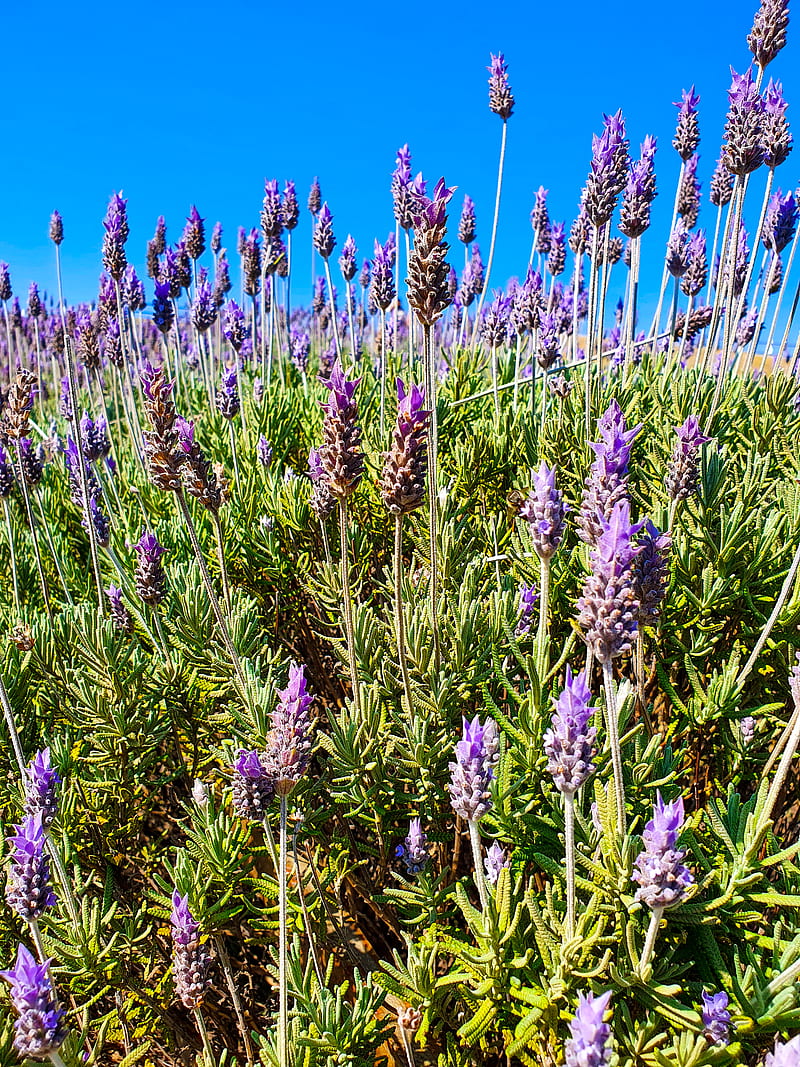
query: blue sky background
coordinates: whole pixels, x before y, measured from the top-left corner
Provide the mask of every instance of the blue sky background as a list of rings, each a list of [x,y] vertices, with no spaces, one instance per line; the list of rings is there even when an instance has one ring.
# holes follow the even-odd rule
[[[633,150],[647,132],[658,136],[657,170],[661,193],[644,250],[646,288],[654,289],[680,161],[670,144],[680,90],[694,83],[701,95],[701,166],[704,200],[720,143],[731,64],[742,71],[751,57],[745,46],[757,0],[695,0],[691,3],[504,3],[410,8],[363,2],[300,5],[172,0],[116,9],[92,0],[69,6],[45,1],[36,6],[11,3],[4,12],[4,104],[0,112],[0,139],[6,150],[0,178],[0,257],[10,262],[15,291],[23,297],[32,278],[49,291],[55,283],[47,219],[56,206],[65,218],[65,286],[67,299],[90,299],[96,293],[103,214],[110,194],[120,188],[129,199],[131,229],[129,256],[143,272],[144,248],[159,213],[166,215],[169,241],[177,240],[190,205],[196,203],[209,225],[221,219],[226,247],[234,250],[237,225],[257,225],[264,177],[295,178],[303,209],[297,236],[297,296],[309,294],[307,189],[316,174],[333,212],[339,249],[348,231],[355,235],[361,256],[370,254],[374,236],[384,239],[392,224],[389,181],[398,145],[410,143],[414,169],[457,186],[455,218],[465,191],[477,202],[480,245],[488,251],[501,121],[487,109],[486,69],[491,51],[505,51],[517,107],[510,121],[506,179],[493,284],[525,270],[530,243],[529,213],[537,186],[549,187],[551,218],[572,220],[589,163],[592,132],[600,130],[603,113],[623,108]],[[800,85],[800,63],[790,27],[790,44],[770,68],[792,103]],[[798,184],[798,153],[777,174],[784,189]],[[710,205],[704,208],[705,226],[714,227]],[[451,258],[461,267],[460,246]]]

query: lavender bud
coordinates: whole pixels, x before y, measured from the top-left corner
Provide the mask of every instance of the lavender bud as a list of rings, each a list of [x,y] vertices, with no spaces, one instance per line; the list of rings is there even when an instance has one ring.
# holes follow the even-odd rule
[[[55,789],[62,781],[58,771],[51,767],[49,747],[37,752],[26,769],[24,814],[30,819],[40,815],[43,831],[48,830],[57,815],[58,803]]]
[[[507,66],[502,52],[496,55],[491,54],[491,65],[486,69],[490,71],[489,86],[489,102],[490,110],[499,115],[505,122],[511,116],[515,101],[509,85]]]
[[[209,973],[211,965],[211,957],[205,944],[200,942],[200,928],[190,911],[188,905],[188,895],[183,897],[175,890],[172,896],[172,909],[170,917],[171,933],[173,944],[173,973],[176,994],[184,1006],[189,1009],[197,1008],[201,1003],[210,984]]]
[[[550,248],[546,266],[549,273],[552,277],[557,277],[564,272],[566,261],[566,240],[564,223],[554,223],[550,229]]]
[[[310,213],[315,217],[318,213],[322,204],[320,184],[316,176],[312,182],[309,193],[307,203],[307,207]]]
[[[347,380],[338,358],[328,379],[322,382],[330,392],[328,403],[322,405],[325,414],[323,422],[323,444],[319,451],[320,459],[327,478],[328,489],[337,497],[343,498],[355,491],[362,477],[364,459],[360,449],[361,431],[356,422],[358,411],[354,397],[356,389],[361,379]]]
[[[44,467],[41,446],[35,447],[31,439],[23,436],[18,442],[20,463],[26,484],[32,487],[38,485],[42,478]]]
[[[739,722],[740,737],[743,747],[749,747],[752,743],[755,735],[756,725],[756,721],[754,717],[749,715],[743,717]]]
[[[256,448],[257,457],[258,461],[265,469],[269,468],[272,461],[273,451],[271,446],[265,435],[261,433]]]
[[[579,537],[590,545],[595,544],[602,534],[602,521],[609,518],[615,504],[627,495],[628,464],[632,443],[641,429],[641,424],[627,431],[624,413],[614,399],[598,422],[598,429],[601,440],[590,444],[596,456],[585,484],[578,521]]]
[[[490,784],[494,776],[494,769],[499,758],[499,737],[496,723],[490,718],[482,725],[477,715],[471,723],[464,717],[462,738],[455,746],[455,761],[450,763],[451,780],[448,786],[452,806],[456,814],[469,821],[479,821],[491,808]]]
[[[314,247],[323,259],[328,259],[331,255],[336,244],[332,226],[332,214],[325,201],[316,217],[313,232],[313,243]]]
[[[342,252],[339,258],[339,266],[345,282],[350,282],[355,276],[357,269],[357,247],[355,241],[349,233],[342,248]]]
[[[210,242],[211,251],[215,256],[220,252],[222,245],[222,239],[223,229],[221,223],[217,220],[212,229],[212,234]]]
[[[244,288],[247,295],[253,297],[257,295],[260,289],[261,281],[261,252],[258,231],[252,228],[250,232],[245,238],[241,255],[242,271],[244,278]]]
[[[202,334],[208,331],[216,322],[218,307],[214,299],[211,286],[206,277],[202,277],[197,286],[191,309],[191,321],[198,333]]]
[[[289,231],[293,230],[297,226],[299,219],[299,206],[294,181],[289,180],[285,184],[281,204],[281,215],[284,227]]]
[[[786,35],[788,24],[788,0],[763,0],[755,17],[752,29],[747,38],[748,47],[763,71],[786,44]]]
[[[694,881],[693,875],[682,863],[686,851],[676,848],[678,836],[684,821],[684,809],[682,797],[665,804],[658,791],[652,819],[648,822],[642,835],[645,847],[635,861],[636,870],[631,877],[639,885],[634,898],[652,908],[665,908],[678,904]]]
[[[534,479],[534,484],[528,497],[519,512],[520,516],[528,522],[535,550],[541,559],[550,559],[559,546],[564,534],[566,508],[561,491],[556,488],[555,477],[555,468],[548,468],[543,461]]]
[[[725,127],[726,142],[723,148],[723,159],[726,167],[734,175],[744,176],[756,170],[763,163],[763,148],[761,130],[764,102],[755,85],[750,69],[742,76],[732,70],[732,84],[728,93],[729,105]]]
[[[627,176],[628,142],[625,136],[625,123],[620,111],[611,116],[604,116],[604,129],[600,137],[593,136],[593,153],[590,171],[585,188],[584,205],[589,222],[598,229],[610,221],[619,194],[625,185]]]
[[[662,533],[647,519],[638,537],[638,542],[641,547],[641,551],[634,561],[633,574],[635,596],[639,604],[639,626],[656,626],[661,615],[661,606],[666,595],[669,578],[669,555],[671,544],[670,533]]]
[[[254,821],[262,821],[266,814],[268,806],[274,794],[274,784],[264,767],[257,751],[240,749],[234,762],[232,780],[232,796],[234,809],[239,816]]]
[[[43,811],[38,811],[35,815],[27,814],[19,825],[15,825],[15,833],[8,838],[8,844],[12,847],[11,864],[6,890],[6,898],[10,907],[27,921],[38,919],[46,908],[56,905],[56,898],[50,886],[50,861],[45,849],[46,841],[43,826]]]
[[[700,157],[696,154],[685,162],[677,200],[677,210],[683,221],[686,228],[690,229],[694,227],[698,218],[700,207],[701,184],[697,178],[697,168]]]
[[[535,585],[522,582],[519,589],[517,622],[514,635],[518,638],[526,635],[531,631],[533,610],[535,605],[539,598]]]
[[[161,558],[167,550],[158,541],[154,534],[145,531],[138,542],[133,547],[137,555],[134,579],[137,593],[143,602],[155,606],[162,602],[166,595],[166,580]]]
[[[763,95],[763,116],[761,135],[766,166],[773,169],[785,161],[792,149],[792,138],[785,115],[788,106],[783,96],[781,83],[771,79]]]
[[[54,210],[51,215],[49,226],[49,238],[58,246],[63,242],[64,234],[63,221],[62,217],[58,211]]]
[[[408,393],[402,380],[397,378],[398,409],[397,420],[393,431],[391,451],[384,454],[384,465],[381,484],[381,496],[386,507],[393,515],[402,515],[416,508],[423,502],[427,461],[427,439],[431,412],[424,409],[424,394],[419,387],[412,384]]]
[[[157,281],[155,285],[155,294],[153,302],[153,322],[161,333],[165,335],[170,331],[174,320],[174,311],[170,296],[170,282]]]
[[[702,990],[702,1009],[701,1016],[706,1038],[710,1043],[723,1046],[728,1046],[731,1026],[731,1017],[728,1009],[729,999],[725,990],[714,994],[710,994]]]
[[[496,886],[501,870],[509,868],[510,862],[506,850],[495,841],[488,850],[484,858],[484,867],[486,879],[490,885]]]
[[[272,780],[275,792],[280,795],[288,795],[308,768],[311,752],[314,724],[309,713],[314,698],[307,690],[304,666],[292,662],[290,666],[287,687],[283,690],[278,690],[278,703],[272,713],[272,728],[269,735],[264,764],[267,774]]]
[[[722,207],[729,203],[733,190],[734,177],[724,164],[724,158],[722,155],[717,163],[710,182],[710,200],[715,206]]]
[[[133,632],[133,619],[123,600],[122,589],[111,585],[105,589],[109,604],[109,613],[112,624],[117,632],[129,634]]]
[[[474,203],[470,197],[466,194],[463,204],[458,229],[458,239],[467,246],[475,239],[476,225],[475,208]]]
[[[708,266],[706,252],[706,239],[704,231],[697,231],[690,236],[686,246],[686,269],[681,279],[680,286],[682,292],[688,296],[697,296],[705,287],[708,275]]]
[[[593,710],[590,705],[591,694],[583,672],[573,678],[571,670],[567,664],[565,686],[555,704],[555,712],[552,717],[552,728],[547,730],[544,736],[544,751],[548,758],[548,772],[552,775],[556,789],[571,797],[595,770],[592,760],[595,749],[596,728],[588,725]]]
[[[667,243],[666,260],[667,269],[672,277],[679,278],[684,274],[688,266],[688,256],[687,252],[689,236],[683,223],[679,221],[673,230]]]
[[[565,1067],[607,1067],[611,1059],[611,1026],[602,1020],[608,1008],[612,991],[608,991],[596,998],[591,992],[587,995],[580,994],[577,1008],[570,1025],[571,1038],[565,1043]]]
[[[216,406],[221,415],[228,420],[233,419],[239,412],[241,405],[238,389],[238,380],[236,366],[222,370],[221,386],[216,393]]]
[[[36,1060],[42,1060],[58,1050],[66,1038],[68,1032],[62,1023],[66,1012],[59,1007],[57,997],[49,973],[51,959],[39,964],[24,945],[19,945],[16,963],[13,969],[0,972],[0,976],[10,984],[10,993],[12,1004],[18,1016],[14,1024],[14,1047],[21,1057],[30,1057]]]
[[[202,503],[209,510],[216,513],[222,505],[224,497],[224,482],[220,479],[195,438],[194,422],[178,416],[174,423],[180,468],[183,484],[187,492]],[[234,390],[237,402],[239,396]],[[228,397],[226,402],[233,403]]]
[[[390,306],[396,295],[393,272],[394,260],[394,250],[387,244],[383,246],[376,240],[369,294],[370,301],[379,309],[384,311]]]
[[[675,135],[673,141],[673,146],[685,162],[696,152],[700,140],[697,109],[700,99],[699,94],[695,94],[693,85],[688,91],[682,90],[680,102],[674,103],[678,110],[678,120]]]
[[[330,516],[336,505],[336,500],[329,487],[327,475],[323,469],[319,451],[312,448],[309,453],[309,476],[313,484],[313,488],[309,504],[312,511],[318,520],[322,522]]]
[[[416,196],[414,211],[414,244],[409,261],[407,282],[409,303],[424,326],[432,326],[449,305],[448,268],[446,257],[448,246],[444,239],[447,222],[446,207],[454,190],[446,186],[443,178],[437,182],[432,198],[428,198],[423,192]]]
[[[248,333],[244,311],[234,300],[229,300],[224,308],[223,323],[223,333],[236,353],[240,352]]]
[[[541,254],[547,254],[549,250],[549,217],[547,205],[547,190],[541,185],[535,194],[535,201],[530,217],[531,226],[537,238],[536,251]]]
[[[395,855],[401,858],[409,875],[417,875],[423,871],[429,859],[427,843],[427,836],[421,829],[420,818],[414,818],[410,820],[408,834],[403,843],[396,847]]]
[[[684,500],[696,493],[699,476],[698,455],[700,447],[711,440],[699,431],[699,419],[695,416],[689,416],[681,427],[674,428],[678,439],[670,460],[665,478],[665,486],[670,499],[674,501]]]
[[[124,246],[129,233],[126,209],[127,201],[115,192],[110,201],[103,224],[105,232],[103,237],[102,256],[104,268],[113,279],[117,282],[121,281],[127,265],[127,261]]]

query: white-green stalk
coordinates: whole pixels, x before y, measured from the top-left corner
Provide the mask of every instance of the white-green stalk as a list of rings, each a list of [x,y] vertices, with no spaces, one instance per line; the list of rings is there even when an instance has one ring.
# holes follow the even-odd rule
[[[607,726],[614,778],[617,819],[617,829],[620,840],[624,838],[627,830],[626,819],[624,782],[619,731],[619,710],[613,676],[612,660],[608,658],[602,662],[605,696]]]

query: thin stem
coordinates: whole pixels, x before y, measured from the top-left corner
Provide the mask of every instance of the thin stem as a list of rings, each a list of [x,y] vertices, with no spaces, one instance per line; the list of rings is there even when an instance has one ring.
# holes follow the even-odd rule
[[[18,577],[13,528],[8,502],[6,498],[3,498],[3,505],[6,523],[10,555],[10,560],[15,608],[17,615],[21,612]]]
[[[653,907],[651,917],[646,936],[645,942],[640,959],[638,969],[641,974],[649,963],[655,943],[661,919],[664,911],[664,907]]]
[[[355,654],[355,638],[349,574],[349,549],[347,503],[345,497],[340,497],[338,502],[339,510],[340,538],[340,566],[343,608],[351,685],[356,712],[359,716],[361,711],[360,696]]]
[[[427,378],[428,396],[431,412],[431,426],[428,479],[429,532],[430,562],[429,597],[434,653],[434,662],[437,668],[439,663],[438,592],[438,425],[436,397],[436,375],[433,363],[433,347],[432,326],[424,326],[424,364],[427,369]]]
[[[605,659],[602,664],[606,703],[606,713],[608,734],[611,751],[614,780],[617,815],[617,829],[621,841],[626,833],[626,820],[624,782],[619,733],[617,696],[614,685],[612,663],[611,659]]]
[[[196,1021],[203,1045],[204,1053],[205,1058],[209,1067],[214,1067],[215,1062],[213,1051],[208,1033],[202,1013],[201,1009],[198,1005],[194,1010]]]
[[[545,661],[545,648],[549,633],[550,570],[550,559],[542,557],[540,561],[540,581],[539,620],[535,646],[536,650],[535,661],[540,678],[544,678],[547,672],[547,665]]]
[[[380,308],[380,314],[381,328],[380,339],[381,348],[380,351],[380,370],[381,380],[380,403],[380,428],[381,440],[384,436],[385,428],[386,388],[386,375],[387,371],[386,350],[386,313],[384,308]]]
[[[21,451],[18,438],[15,442],[18,474],[19,483],[22,489],[27,519],[32,541],[39,578],[46,610],[49,618],[53,616],[48,586],[44,572],[27,482],[22,463]]]
[[[474,877],[478,889],[482,910],[486,911],[488,904],[488,894],[484,870],[479,825],[477,821],[470,819],[468,822],[470,841],[473,855]]]
[[[297,818],[295,822],[292,835],[292,852],[297,877],[298,893],[310,953],[320,989],[324,984],[324,978],[318,957],[311,927],[311,920],[305,898],[297,845],[297,838],[299,829],[302,824],[302,818]]]
[[[471,343],[474,348],[480,321],[480,314],[488,291],[494,255],[498,225],[507,137],[507,120],[503,119],[502,131],[494,212],[490,246],[485,275],[484,282],[476,312]]]
[[[413,709],[410,680],[406,657],[405,645],[406,641],[404,612],[402,592],[403,563],[402,548],[402,514],[397,514],[395,518],[395,537],[394,570],[395,593],[394,602],[398,656],[409,719],[413,719]]]
[[[223,588],[223,595],[227,613],[230,618],[232,612],[232,605],[229,579],[225,560],[224,543],[224,539],[221,520],[217,511],[212,512],[212,521],[214,529],[218,561]]]
[[[186,524],[192,546],[211,605],[236,674],[244,693],[246,690],[246,685],[239,658],[234,646],[215,591],[211,579],[199,542],[194,524],[182,491],[177,491],[175,495],[181,512]]]
[[[0,703],[2,703],[3,711],[10,737],[11,743],[20,772],[23,788],[26,781],[26,767],[10,701],[4,682],[0,675]]]
[[[773,628],[789,596],[800,562],[800,545],[799,543],[773,609],[749,657],[736,680],[736,687],[739,692],[751,671]]]
[[[574,793],[564,793],[565,839],[565,850],[567,885],[567,917],[566,921],[567,939],[574,937],[575,929],[576,897],[575,890],[575,845],[574,822]]]
[[[234,480],[237,491],[241,492],[241,484],[238,460],[237,446],[236,441],[236,436],[232,420],[228,420],[229,433],[233,466],[234,470]]]
[[[33,940],[40,963],[44,963],[47,958],[44,948],[37,919],[29,919],[28,923],[32,939]]]
[[[337,354],[341,363],[342,360],[342,352],[339,335],[336,308],[334,302],[332,281],[329,262],[328,258],[323,258],[324,267],[325,271],[328,288],[331,320]]]
[[[288,949],[287,938],[287,795],[281,791],[280,798],[279,865],[279,1012],[278,1045],[280,1067],[289,1067],[288,1019],[287,956]]]
[[[55,1067],[66,1067],[64,1062],[60,1055],[57,1051],[51,1051],[48,1055],[51,1062]]]

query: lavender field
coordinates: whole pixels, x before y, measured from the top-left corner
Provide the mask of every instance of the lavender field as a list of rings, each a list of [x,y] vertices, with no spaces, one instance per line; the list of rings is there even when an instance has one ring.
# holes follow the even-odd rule
[[[502,54],[490,56],[487,102],[499,149],[494,216],[479,219],[469,192],[416,170],[408,144],[399,148],[386,194],[386,225],[370,249],[359,249],[318,180],[309,191],[270,177],[237,235],[188,204],[188,218],[158,219],[146,248],[133,247],[126,196],[114,193],[102,221],[102,278],[94,301],[65,301],[70,220],[54,210],[48,232],[58,285],[51,293],[0,262],[0,790],[5,898],[0,915],[0,1067],[33,1062],[158,1067],[472,1067],[798,1067],[800,1060],[800,457],[800,269],[796,172],[780,71],[798,63],[785,0],[763,0],[733,62],[725,129],[707,130],[694,86],[681,92],[672,144],[630,144],[623,113],[600,113],[573,220],[552,220],[544,186],[532,199],[530,255],[510,281],[497,276],[508,133],[514,122],[513,76]],[[705,190],[698,173],[700,134],[719,160]],[[656,195],[671,205],[668,231],[649,225]]]

